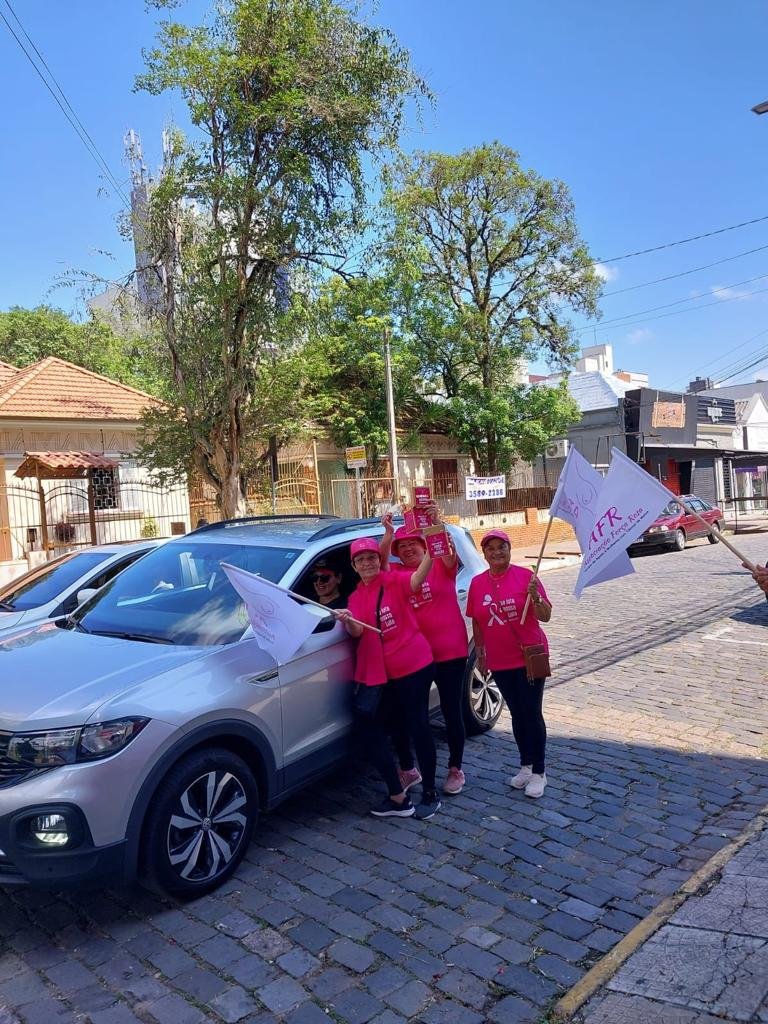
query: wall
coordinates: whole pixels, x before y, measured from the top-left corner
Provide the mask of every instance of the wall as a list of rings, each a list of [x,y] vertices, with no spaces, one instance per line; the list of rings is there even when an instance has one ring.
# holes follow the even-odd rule
[[[508,534],[512,548],[539,548],[544,538],[548,520],[547,511],[530,508],[523,513],[481,517],[481,523],[461,522],[465,527],[469,529],[479,550],[481,537],[491,528],[501,528]],[[575,541],[575,534],[570,525],[558,519],[554,519],[549,533],[548,546],[561,542]],[[514,516],[514,522],[508,521]]]
[[[623,408],[618,399],[615,407],[583,413],[580,422],[569,429],[567,437],[569,441],[587,460],[592,466],[607,467],[610,460],[610,449],[614,446],[626,454],[626,439]]]
[[[136,424],[120,423],[91,424],[44,421],[0,421],[0,532],[4,541],[0,544],[0,560],[14,567],[24,566],[27,554],[42,547],[41,515],[36,480],[21,480],[14,475],[26,451],[89,451],[104,454],[119,464],[116,508],[97,511],[97,542],[108,543],[135,540],[147,535],[170,536],[174,529],[189,529],[189,506],[185,482],[163,491],[148,484],[147,472],[129,457],[136,445]],[[74,545],[91,544],[87,501],[87,484],[85,480],[44,481],[50,541],[55,541],[54,527],[57,522],[66,522],[74,528]],[[30,541],[30,530],[34,531],[35,542]],[[66,548],[59,543],[57,553]]]

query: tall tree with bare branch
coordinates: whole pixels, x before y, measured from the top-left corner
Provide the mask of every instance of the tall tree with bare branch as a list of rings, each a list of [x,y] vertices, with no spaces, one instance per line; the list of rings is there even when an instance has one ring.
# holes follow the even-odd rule
[[[146,68],[136,86],[156,95],[174,89],[183,95],[195,133],[189,138],[170,133],[162,175],[151,195],[147,236],[162,283],[162,302],[155,312],[167,360],[169,409],[161,422],[149,420],[143,453],[155,467],[189,452],[194,469],[216,489],[225,517],[245,512],[248,466],[266,450],[269,436],[294,435],[303,423],[302,389],[293,358],[301,339],[301,308],[314,275],[333,270],[344,276],[352,241],[363,228],[366,205],[366,169],[397,144],[406,97],[424,92],[423,84],[412,72],[407,54],[386,31],[361,23],[344,4],[330,0],[224,0],[212,21],[194,28],[170,20],[162,25],[156,46],[145,55]],[[176,6],[168,0],[155,0],[155,7]]]

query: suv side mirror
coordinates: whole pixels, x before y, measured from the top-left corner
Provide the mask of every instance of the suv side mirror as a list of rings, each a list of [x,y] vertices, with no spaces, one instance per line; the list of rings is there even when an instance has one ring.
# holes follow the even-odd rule
[[[98,588],[84,588],[77,592],[76,600],[79,607],[98,592]]]

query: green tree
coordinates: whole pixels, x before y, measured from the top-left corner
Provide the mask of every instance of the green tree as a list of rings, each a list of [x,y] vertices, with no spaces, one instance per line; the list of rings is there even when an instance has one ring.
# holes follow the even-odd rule
[[[399,281],[403,327],[417,340],[426,390],[442,402],[449,430],[461,440],[482,473],[505,471],[517,457],[532,458],[543,450],[545,444],[578,418],[578,411],[563,389],[531,388],[521,372],[527,360],[543,355],[560,369],[568,367],[575,353],[567,310],[595,313],[600,284],[586,248],[577,232],[572,201],[564,183],[548,180],[520,166],[517,153],[497,142],[452,155],[425,152],[398,159],[390,175],[386,204],[394,224],[382,252]]]
[[[229,0],[201,27],[165,22],[136,86],[156,95],[171,89],[183,95],[196,134],[188,141],[176,132],[158,184],[151,195],[148,242],[162,274],[163,298],[158,320],[168,355],[168,395],[172,410],[160,433],[147,433],[146,448],[155,447],[155,464],[162,464],[164,448],[179,451],[187,444],[195,470],[216,489],[225,516],[243,514],[250,456],[281,428],[292,434],[301,426],[301,391],[292,391],[278,408],[273,401],[278,368],[292,376],[288,368],[303,340],[302,297],[310,292],[313,273],[333,268],[344,274],[344,255],[364,224],[367,164],[397,143],[405,98],[422,90],[405,53],[387,32],[359,23],[342,4],[328,0]],[[294,303],[286,300],[286,287],[294,289]],[[277,424],[264,410],[281,413]]]
[[[42,305],[32,309],[14,307],[0,314],[0,360],[21,368],[47,357],[54,356],[135,387],[155,393],[157,389],[157,381],[154,375],[151,348],[147,339],[118,335],[105,323],[93,317],[82,322],[74,321],[61,310],[48,306]]]
[[[365,445],[374,468],[382,457],[387,457],[389,440],[385,391],[384,331],[393,321],[393,299],[389,282],[382,278],[361,278],[348,282],[334,278],[321,289],[314,311],[313,333],[304,350],[314,419],[325,427],[337,446]],[[395,335],[391,343],[393,394],[399,428],[407,433],[402,442],[406,448],[428,420],[430,411],[421,394],[419,358],[409,340]]]

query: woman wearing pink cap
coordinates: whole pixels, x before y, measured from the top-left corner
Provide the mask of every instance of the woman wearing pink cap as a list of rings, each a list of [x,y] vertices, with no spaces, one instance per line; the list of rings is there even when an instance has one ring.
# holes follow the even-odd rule
[[[481,549],[490,569],[472,579],[467,599],[467,616],[472,619],[478,669],[482,672],[491,671],[506,701],[512,720],[513,733],[520,755],[520,771],[509,780],[514,789],[524,789],[527,796],[537,798],[542,797],[546,784],[545,763],[546,729],[542,708],[545,679],[528,680],[522,647],[533,644],[542,644],[548,649],[547,639],[539,623],[551,620],[552,607],[542,585],[529,569],[511,565],[511,549],[508,536],[503,530],[490,530],[481,539]],[[520,622],[527,597],[532,599],[524,625]]]
[[[418,627],[408,598],[422,586],[431,566],[431,559],[425,559],[413,574],[382,572],[378,542],[370,537],[352,541],[350,550],[352,565],[361,579],[348,601],[348,609],[334,612],[352,636],[358,638],[354,679],[357,684],[354,705],[358,731],[367,754],[382,776],[388,788],[388,796],[382,804],[372,809],[374,815],[382,817],[415,815],[423,820],[432,817],[441,806],[435,791],[436,751],[430,726],[427,702],[422,699],[422,693],[430,687],[432,676],[432,651]],[[422,802],[415,809],[404,789],[389,747],[387,725],[390,713],[388,702],[397,718],[405,722],[415,747],[424,781]],[[380,630],[380,634],[363,628],[361,621]]]
[[[438,689],[442,714],[446,728],[449,751],[448,773],[443,785],[443,792],[454,795],[461,792],[465,784],[465,777],[462,769],[465,735],[462,700],[468,653],[467,631],[456,593],[457,557],[451,545],[451,554],[433,561],[426,579],[410,598],[418,626],[430,645],[434,663],[434,680]],[[420,566],[427,553],[426,542],[419,531],[410,531],[403,525],[392,533],[391,518],[384,516],[385,536],[379,547],[384,559],[390,550],[401,561],[389,564],[392,571],[412,573]],[[414,766],[409,744],[396,732],[395,738],[403,783],[407,788],[421,780]],[[433,523],[440,524],[439,511],[434,503],[431,507]],[[423,698],[428,704],[429,694],[428,687]]]

